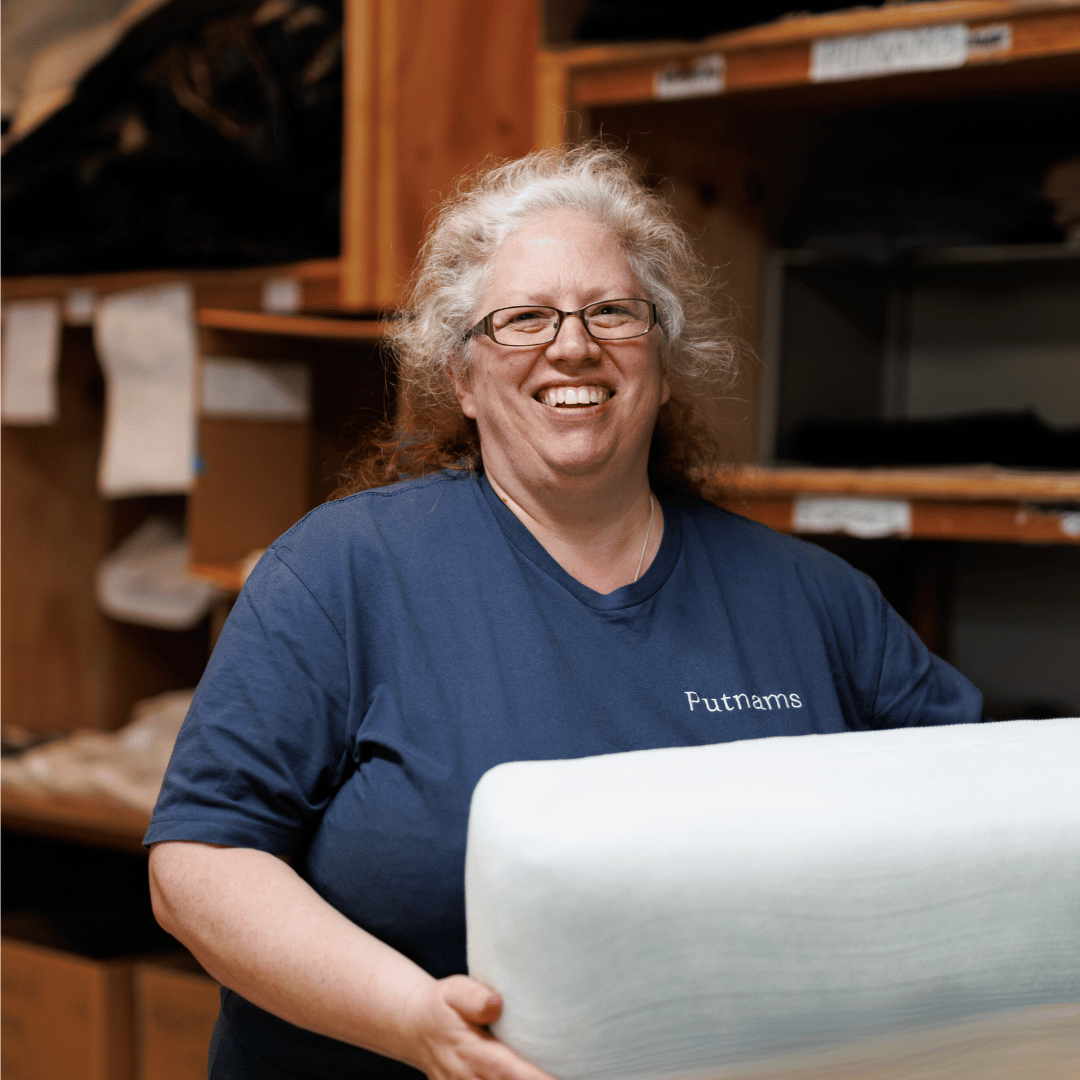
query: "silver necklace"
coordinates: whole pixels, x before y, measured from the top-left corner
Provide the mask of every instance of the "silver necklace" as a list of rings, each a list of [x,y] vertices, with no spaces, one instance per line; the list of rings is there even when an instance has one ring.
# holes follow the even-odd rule
[[[650,536],[655,507],[655,501],[650,491],[650,512],[647,530],[634,580],[636,582],[640,577],[642,567]]]

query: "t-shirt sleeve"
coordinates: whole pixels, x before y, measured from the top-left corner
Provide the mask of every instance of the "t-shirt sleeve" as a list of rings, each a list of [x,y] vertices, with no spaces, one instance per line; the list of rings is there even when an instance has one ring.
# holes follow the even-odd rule
[[[350,677],[344,638],[305,583],[271,549],[253,571],[224,627],[177,740],[145,842],[187,840],[256,848],[283,855],[298,851],[351,766],[354,738],[350,738]]]
[[[982,722],[983,718],[983,696],[963,674],[929,650],[915,632],[887,602],[874,582],[861,572],[850,570],[851,577],[847,601],[855,613],[850,625],[848,676],[857,683],[856,694],[859,700],[859,727],[886,728]]]

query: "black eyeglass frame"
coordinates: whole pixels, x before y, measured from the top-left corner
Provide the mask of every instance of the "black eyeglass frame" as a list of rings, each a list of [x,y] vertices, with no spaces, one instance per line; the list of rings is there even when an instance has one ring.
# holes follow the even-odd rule
[[[519,348],[537,347],[549,344],[556,339],[565,319],[576,316],[581,319],[584,328],[591,338],[599,342],[622,341],[633,340],[650,332],[653,327],[659,324],[658,312],[656,303],[639,297],[620,297],[591,303],[576,311],[563,311],[550,305],[514,305],[492,310],[466,333],[466,341],[480,334],[483,334],[502,347]],[[558,318],[551,337],[541,341],[533,341],[521,343],[506,343],[498,341],[494,335],[493,317],[500,311],[531,307],[557,312]],[[629,300],[646,304],[650,316],[648,326],[641,332],[622,338],[600,338],[593,334],[584,316],[585,311],[595,307],[619,302]]]

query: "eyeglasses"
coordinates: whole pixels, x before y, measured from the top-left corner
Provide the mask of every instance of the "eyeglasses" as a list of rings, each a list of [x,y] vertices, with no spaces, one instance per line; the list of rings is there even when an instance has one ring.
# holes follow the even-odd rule
[[[536,305],[508,307],[494,310],[472,327],[467,337],[483,334],[499,344],[507,346],[540,346],[555,340],[565,319],[571,317],[580,317],[588,334],[595,339],[605,341],[629,339],[645,335],[658,322],[656,304],[642,299],[623,298],[597,302],[575,311],[565,312],[553,307]]]

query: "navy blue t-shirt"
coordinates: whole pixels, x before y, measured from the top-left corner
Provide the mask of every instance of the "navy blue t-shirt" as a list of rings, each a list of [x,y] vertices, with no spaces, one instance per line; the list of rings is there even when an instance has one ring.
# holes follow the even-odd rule
[[[256,566],[223,630],[179,737],[146,841],[189,840],[255,848],[293,857],[293,865],[330,904],[437,977],[466,971],[463,874],[468,806],[482,773],[504,761],[567,758],[637,749],[705,744],[760,737],[981,720],[982,697],[964,677],[929,652],[865,576],[817,546],[787,537],[702,501],[661,499],[665,527],[658,555],[640,580],[602,596],[566,574],[496,495],[486,480],[464,473],[445,473],[344,498],[317,508],[276,542]],[[246,1051],[315,1077],[417,1075],[378,1057],[279,1021],[233,994],[226,994],[227,1026]]]

